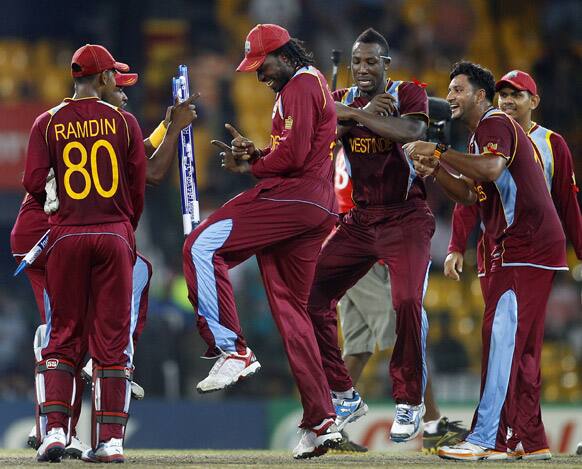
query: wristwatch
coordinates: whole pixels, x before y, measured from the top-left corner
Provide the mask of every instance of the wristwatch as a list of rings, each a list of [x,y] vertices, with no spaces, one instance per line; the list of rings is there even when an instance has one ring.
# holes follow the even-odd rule
[[[437,143],[436,147],[434,151],[433,156],[438,159],[440,159],[442,154],[446,152],[448,150],[448,146],[446,144],[442,143]]]

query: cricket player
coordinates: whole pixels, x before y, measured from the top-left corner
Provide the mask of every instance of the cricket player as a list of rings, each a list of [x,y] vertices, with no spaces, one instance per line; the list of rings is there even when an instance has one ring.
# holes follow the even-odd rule
[[[177,104],[168,108],[165,118],[149,137],[143,141],[147,158],[146,175],[146,184],[157,185],[164,177],[177,152],[177,141],[179,131],[191,123],[196,117],[195,105],[191,102],[197,97],[193,97],[187,102]],[[34,198],[26,194],[11,233],[11,246],[14,258],[18,263],[46,231],[50,228],[47,215],[42,205]],[[152,270],[151,263],[142,255],[138,253],[133,271],[133,284],[134,312],[138,318],[132,317],[131,327],[134,347],[145,325],[148,302],[148,293]],[[46,255],[44,251],[31,266],[27,267],[25,271],[31,284],[41,318],[41,323],[35,334],[34,347],[36,356],[43,344],[47,321],[44,298],[46,293],[45,271]],[[71,440],[66,449],[67,457],[80,458],[83,452],[90,448],[76,437],[76,426],[80,416],[84,383],[82,375],[91,379],[92,369],[92,360],[88,361],[83,372],[80,367],[76,372],[76,399],[72,409]],[[123,109],[127,106],[128,98],[123,89],[135,84],[138,79],[138,74],[116,72],[115,77],[116,87],[112,90],[104,90],[102,97],[103,101]],[[54,180],[45,187],[48,191],[44,206],[49,212],[58,210],[58,202]],[[28,445],[36,449],[41,444],[36,425],[29,434]],[[144,389],[132,380],[131,385],[132,397],[139,399],[144,398]]]
[[[576,195],[578,191],[575,180],[572,155],[565,141],[561,135],[543,127],[532,121],[532,112],[538,107],[540,100],[535,82],[530,75],[522,71],[514,70],[503,76],[496,84],[499,108],[514,119],[528,135],[539,158],[550,193],[568,238],[574,247],[578,259],[582,260],[582,217]],[[453,213],[451,241],[449,245],[449,253],[445,261],[445,276],[458,280],[462,270],[463,256],[468,237],[478,219],[477,205],[466,206],[457,204]],[[486,248],[494,243],[482,232],[479,242],[478,251],[478,271],[485,295],[491,263],[491,251]],[[543,459],[549,456],[549,452],[525,453],[519,440],[519,436],[515,430],[509,444],[516,457]],[[540,375],[529,378],[526,382],[539,384]]]
[[[40,430],[41,442],[37,455],[38,461],[60,461],[70,437],[71,407],[75,400],[75,371],[83,358],[79,354],[87,326],[89,351],[94,363],[93,386],[92,451],[87,455],[91,460],[101,462],[123,461],[123,436],[128,417],[133,348],[131,333],[132,291],[132,275],[136,257],[134,230],[137,226],[143,207],[145,184],[146,162],[140,127],[132,115],[101,100],[103,93],[115,89],[115,73],[129,71],[128,65],[116,61],[103,46],[87,44],[76,51],[72,58],[71,69],[75,84],[75,94],[36,119],[31,131],[23,181],[24,188],[40,203],[44,205],[46,179],[50,169],[54,171],[60,208],[48,218],[51,230],[47,247],[46,272],[46,295],[51,314],[37,366],[36,388],[39,411],[37,426]]]
[[[527,459],[551,459],[541,416],[540,399],[540,362],[547,302],[556,270],[566,270],[565,236],[531,142],[522,128],[511,117],[492,106],[496,83],[491,72],[478,65],[468,62],[459,62],[453,67],[447,99],[451,107],[452,118],[461,120],[472,132],[468,153],[460,153],[441,144],[415,142],[404,146],[419,174],[433,176],[449,197],[459,203],[478,204],[485,231],[494,244],[491,260],[491,267],[485,298],[485,310],[482,333],[483,344],[481,396],[468,437],[461,444],[439,448],[438,455],[444,458],[466,461],[508,459],[508,440],[513,432],[519,435]]]
[[[338,118],[338,133],[346,154],[346,165],[353,189],[352,197],[355,205],[343,219],[326,242],[318,259],[315,277],[309,299],[308,311],[313,320],[328,381],[334,395],[334,404],[342,410],[338,417],[346,421],[354,420],[367,410],[359,394],[353,390],[352,380],[342,359],[337,338],[336,303],[380,260],[388,266],[392,283],[392,303],[397,316],[395,345],[390,365],[396,414],[390,434],[392,440],[398,442],[408,441],[418,435],[424,411],[423,399],[426,382],[426,361],[425,352],[428,323],[422,302],[427,283],[430,260],[430,242],[435,226],[434,218],[427,204],[424,185],[403,153],[402,144],[416,140],[425,135],[428,122],[428,99],[424,89],[412,82],[393,81],[386,76],[390,62],[387,40],[371,27],[357,38],[352,49],[351,67],[356,87],[335,91],[334,96]]]
[[[344,360],[352,381],[356,385],[365,367],[375,350],[385,350],[393,347],[395,340],[395,313],[392,307],[392,298],[388,268],[383,262],[378,262],[351,288],[347,292],[338,304],[338,311],[343,337],[342,351]],[[430,371],[427,376],[427,384],[424,396],[426,411],[424,417],[423,452],[435,454],[438,447],[461,441],[467,435],[467,430],[457,421],[451,421],[445,416],[441,415],[432,391]],[[335,190],[341,216],[347,214],[354,206],[352,198],[352,186],[346,170],[344,148],[340,146],[335,159]],[[342,431],[343,441],[338,450],[352,452],[365,452],[366,448],[350,440],[346,433]]]
[[[207,378],[198,383],[197,390],[203,393],[221,390],[257,372],[261,366],[242,335],[228,270],[256,254],[273,317],[279,330],[301,397],[304,413],[301,423],[301,438],[292,455],[298,459],[319,456],[342,440],[334,421],[335,415],[311,320],[306,309],[317,257],[323,241],[337,220],[332,177],[333,169],[331,154],[336,138],[336,119],[335,106],[324,77],[313,65],[312,55],[282,27],[272,24],[259,24],[250,31],[245,41],[245,57],[236,70],[240,72],[256,72],[258,80],[276,92],[270,147],[261,150],[227,124],[233,138],[230,146],[214,141],[223,151],[223,166],[230,171],[251,173],[260,180],[256,187],[236,196],[203,221],[187,238],[184,245],[184,269],[190,300],[196,314],[199,331],[209,348],[205,356],[218,358]]]

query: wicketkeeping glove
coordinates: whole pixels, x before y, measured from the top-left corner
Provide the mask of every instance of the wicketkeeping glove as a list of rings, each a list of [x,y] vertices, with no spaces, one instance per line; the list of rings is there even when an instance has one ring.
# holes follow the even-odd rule
[[[53,167],[51,168],[48,174],[46,183],[45,188],[46,194],[46,198],[44,206],[44,212],[49,215],[57,211],[59,207],[59,202],[57,194],[57,189],[55,176]]]

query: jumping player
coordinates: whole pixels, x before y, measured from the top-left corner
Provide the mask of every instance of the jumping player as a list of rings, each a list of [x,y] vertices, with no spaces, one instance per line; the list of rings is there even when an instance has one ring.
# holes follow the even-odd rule
[[[473,419],[471,430],[465,441],[457,445],[441,448],[438,453],[443,458],[468,461],[508,459],[508,439],[514,431],[520,436],[526,459],[550,459],[550,455],[541,416],[540,399],[540,363],[546,306],[553,279],[557,270],[566,270],[565,237],[532,145],[522,128],[511,118],[492,106],[496,83],[490,71],[470,62],[459,62],[453,67],[447,99],[451,107],[452,117],[466,123],[473,133],[469,142],[469,154],[426,142],[415,142],[404,146],[420,175],[432,174],[450,198],[459,203],[472,204],[479,202],[479,212],[487,234],[495,245],[491,257],[491,267],[486,293],[482,336],[483,342],[481,397]],[[454,176],[440,162],[458,174]]]
[[[388,270],[384,263],[378,262],[353,287],[349,289],[338,304],[338,314],[341,324],[343,339],[342,351],[344,360],[352,381],[356,385],[366,365],[376,349],[380,351],[393,347],[395,340],[395,313],[392,307],[392,297]],[[467,430],[460,425],[458,421],[451,421],[446,417],[441,415],[432,391],[430,371],[427,376],[427,384],[424,396],[426,411],[424,417],[423,452],[435,454],[438,447],[461,441],[467,435]],[[345,216],[353,206],[351,182],[346,170],[343,147],[341,145],[335,159],[335,190],[341,216]],[[346,433],[342,431],[343,441],[338,450],[350,452],[364,452],[366,448],[350,440]]]
[[[157,185],[162,180],[176,155],[178,132],[192,122],[196,117],[195,107],[192,103],[194,97],[187,101],[168,108],[165,118],[149,137],[143,141],[147,158],[146,184]],[[37,200],[27,194],[24,199],[11,234],[11,248],[17,264],[46,230],[50,228],[47,215]],[[134,347],[145,325],[147,311],[149,283],[152,273],[152,266],[144,256],[138,253],[133,273],[134,293],[134,311],[137,315],[137,320],[133,317],[131,327]],[[27,267],[25,271],[31,283],[41,318],[41,324],[36,331],[34,343],[35,357],[42,346],[46,329],[45,303],[44,298],[46,289],[45,278],[45,268],[46,256],[44,251],[31,266]],[[76,426],[80,416],[84,380],[80,379],[82,375],[91,379],[92,363],[90,359],[83,371],[76,370],[76,399],[72,410],[71,439],[65,453],[70,457],[80,458],[82,453],[89,448],[76,437]],[[125,108],[128,100],[123,88],[135,85],[139,76],[134,73],[125,73],[116,72],[115,77],[116,87],[112,90],[104,90],[102,100],[120,108]],[[35,425],[29,436],[28,445],[38,449],[40,439]],[[144,398],[144,389],[132,380],[131,385],[132,397],[139,399]],[[55,211],[58,207],[58,199],[52,199],[50,209],[48,200],[44,204],[48,211]]]
[[[88,328],[89,351],[94,361],[93,423],[91,459],[104,462],[123,461],[122,441],[128,416],[133,347],[130,333],[133,266],[135,262],[135,241],[134,234],[143,208],[146,163],[141,131],[135,117],[102,101],[103,92],[115,88],[115,71],[128,72],[129,66],[115,61],[105,47],[87,44],[76,51],[72,59],[72,73],[75,83],[75,95],[37,118],[31,131],[23,183],[28,193],[44,205],[46,179],[50,169],[54,170],[60,207],[49,219],[51,230],[47,247],[46,274],[46,294],[51,314],[49,325],[37,365],[36,383],[41,441],[37,456],[40,461],[60,461],[70,436],[71,407],[75,399],[75,371],[83,357],[79,356],[84,329]]]
[[[280,333],[301,397],[304,413],[301,423],[302,436],[292,455],[297,459],[323,455],[328,448],[339,444],[341,436],[334,422],[335,415],[312,324],[306,310],[316,259],[323,241],[337,220],[332,178],[333,170],[331,155],[336,136],[336,116],[334,103],[324,77],[313,65],[312,55],[281,26],[270,24],[259,24],[250,31],[245,42],[245,57],[236,70],[240,72],[256,71],[258,80],[276,92],[270,148],[260,149],[227,124],[234,138],[230,146],[214,141],[223,151],[223,167],[236,172],[250,172],[260,180],[257,186],[238,195],[212,214],[188,236],[184,245],[184,270],[191,302],[196,314],[199,331],[208,346],[206,356],[219,358],[208,375],[196,388],[203,393],[221,390],[258,371],[260,365],[243,337],[227,271],[252,256],[256,255],[274,319]]]
[[[367,29],[357,38],[352,49],[352,71],[356,87],[335,91],[334,96],[338,118],[338,133],[346,153],[346,165],[353,188],[354,208],[346,215],[326,242],[318,259],[315,277],[309,300],[308,311],[313,320],[327,378],[334,395],[334,403],[342,409],[341,417],[346,420],[358,418],[365,409],[359,394],[353,390],[352,381],[342,359],[337,338],[336,304],[341,297],[380,260],[388,266],[392,283],[392,302],[397,315],[396,340],[390,366],[397,415],[389,435],[396,442],[408,441],[418,434],[424,411],[423,399],[426,382],[425,346],[428,323],[422,304],[430,262],[430,241],[434,231],[434,218],[425,200],[425,188],[402,151],[402,144],[424,137],[428,122],[428,98],[423,88],[411,82],[393,81],[386,76],[390,61],[387,41],[374,29]]]

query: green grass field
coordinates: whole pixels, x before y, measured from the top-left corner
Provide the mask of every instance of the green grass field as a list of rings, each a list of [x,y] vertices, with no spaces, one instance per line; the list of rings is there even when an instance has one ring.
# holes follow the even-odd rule
[[[269,468],[273,467],[290,468],[332,468],[351,467],[355,469],[364,468],[376,468],[389,466],[398,467],[453,467],[462,468],[485,467],[489,469],[501,467],[522,468],[540,468],[553,465],[563,467],[582,467],[582,456],[568,455],[556,455],[551,461],[491,463],[470,463],[446,461],[434,456],[427,456],[419,453],[387,452],[373,452],[362,454],[328,454],[321,457],[303,461],[293,461],[290,452],[284,451],[256,450],[225,450],[221,451],[211,450],[144,450],[128,449],[126,453],[126,463],[136,467],[189,467],[212,468]],[[35,461],[35,453],[31,450],[24,449],[20,450],[0,450],[0,467],[14,466],[25,467],[37,467],[48,466],[48,464],[40,464]],[[83,462],[75,460],[63,460],[61,467],[84,466]]]

